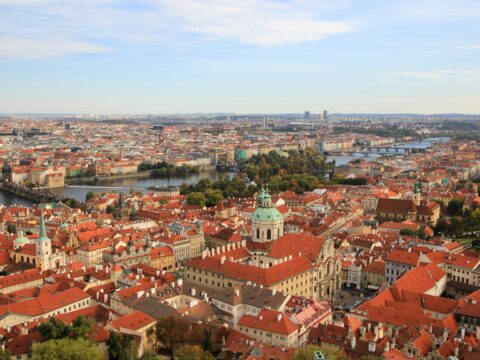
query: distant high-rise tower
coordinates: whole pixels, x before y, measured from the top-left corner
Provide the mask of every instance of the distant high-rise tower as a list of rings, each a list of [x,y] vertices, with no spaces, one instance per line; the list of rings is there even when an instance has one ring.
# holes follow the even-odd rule
[[[304,118],[307,122],[310,118],[310,113],[309,111],[305,111],[304,116]]]
[[[267,127],[267,122],[266,124],[267,120],[267,118],[265,115],[263,118],[263,128],[266,129]]]
[[[324,110],[323,113],[323,119],[325,122],[329,119],[328,118],[327,110]]]

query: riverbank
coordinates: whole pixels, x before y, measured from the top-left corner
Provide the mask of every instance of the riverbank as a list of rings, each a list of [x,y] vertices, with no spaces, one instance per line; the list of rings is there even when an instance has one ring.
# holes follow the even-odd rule
[[[68,178],[64,181],[66,186],[71,185],[103,185],[106,183],[111,183],[111,181],[129,179],[144,179],[148,178],[155,179],[163,179],[176,178],[187,177],[196,175],[200,174],[204,172],[207,173],[215,170],[215,166],[205,167],[200,167],[198,173],[187,174],[180,176],[175,175],[158,177],[152,176],[152,170],[148,170],[140,172],[125,174],[102,176],[94,176],[82,177]]]
[[[86,185],[101,184],[106,181],[128,179],[132,179],[151,178],[151,171],[145,171],[143,172],[139,172],[135,173],[114,175],[106,176],[97,176],[70,178],[66,178],[66,185]]]

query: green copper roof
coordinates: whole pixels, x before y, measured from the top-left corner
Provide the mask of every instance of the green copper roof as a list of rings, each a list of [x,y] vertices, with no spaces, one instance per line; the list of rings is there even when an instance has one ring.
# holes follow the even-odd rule
[[[421,192],[420,183],[417,181],[416,180],[415,187],[415,193],[419,193]]]
[[[45,222],[43,212],[43,208],[41,211],[40,221],[40,225],[39,236],[38,241],[48,241],[51,240],[47,237],[46,232]]]
[[[29,239],[25,237],[23,232],[21,231],[20,230],[19,235],[14,241],[15,244],[21,244],[25,243],[29,241]]]
[[[277,209],[273,207],[267,208],[260,207],[255,210],[255,211],[252,216],[252,220],[260,221],[265,222],[275,222],[279,220],[283,220],[283,218],[281,214]]]

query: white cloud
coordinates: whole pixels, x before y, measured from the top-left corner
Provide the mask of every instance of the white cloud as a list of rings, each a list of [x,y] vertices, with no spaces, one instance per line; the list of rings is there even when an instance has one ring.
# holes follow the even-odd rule
[[[352,22],[320,20],[333,11],[347,7],[350,0],[339,0],[337,4],[324,0],[145,0],[141,2],[130,0],[120,2],[113,0],[73,0],[66,2],[62,0],[0,0],[0,56],[27,58],[52,57],[78,53],[90,53],[106,51],[105,43],[114,48],[142,44],[157,46],[169,42],[174,43],[177,36],[182,33],[193,33],[201,36],[207,40],[228,40],[241,43],[260,46],[272,46],[318,40],[331,35],[353,31],[355,26]],[[63,40],[57,39],[60,33]]]
[[[247,44],[263,46],[272,46],[318,40],[331,35],[353,31],[355,27],[353,23],[345,21],[326,21],[317,19],[321,16],[318,10],[318,6],[325,2],[319,1],[315,7],[308,1],[241,0],[157,0],[156,3],[167,17],[176,20],[184,31],[202,34],[209,39],[228,39]]]
[[[474,50],[479,49],[480,49],[480,43],[479,45],[475,45],[470,47],[470,49],[476,49]]]
[[[65,39],[51,38],[39,40],[11,37],[0,37],[0,57],[25,58],[48,58],[59,57],[75,53],[97,53],[109,51],[109,48],[101,45],[82,41],[77,41]]]

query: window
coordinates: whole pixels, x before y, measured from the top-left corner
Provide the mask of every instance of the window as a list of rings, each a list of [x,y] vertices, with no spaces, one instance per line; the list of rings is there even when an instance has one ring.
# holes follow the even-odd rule
[[[271,238],[271,229],[268,229],[267,232],[267,240],[270,240]]]

